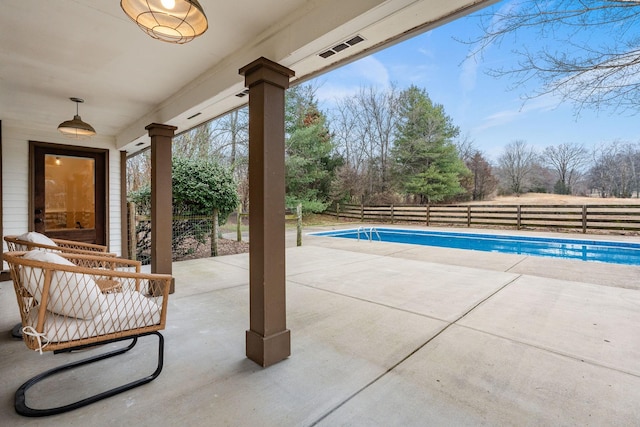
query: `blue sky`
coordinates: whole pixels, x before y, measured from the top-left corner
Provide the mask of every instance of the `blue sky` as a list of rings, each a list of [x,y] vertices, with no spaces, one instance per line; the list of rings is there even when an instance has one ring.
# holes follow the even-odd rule
[[[559,102],[554,96],[545,96],[524,102],[522,89],[509,90],[514,81],[487,76],[485,70],[499,62],[510,60],[511,46],[491,46],[484,56],[484,61],[465,60],[469,47],[457,41],[453,37],[465,40],[478,33],[477,21],[465,17],[319,77],[314,83],[318,88],[317,95],[321,106],[326,112],[337,99],[351,95],[363,86],[388,87],[393,81],[402,89],[412,84],[425,88],[433,102],[441,104],[463,135],[474,141],[474,145],[494,161],[505,145],[515,140],[523,140],[540,150],[547,146],[565,143],[580,143],[590,148],[616,140],[627,142],[640,143],[640,120],[629,113],[616,114],[612,111],[600,111],[582,110],[577,117],[572,104]],[[520,39],[520,43],[527,43],[526,37]]]

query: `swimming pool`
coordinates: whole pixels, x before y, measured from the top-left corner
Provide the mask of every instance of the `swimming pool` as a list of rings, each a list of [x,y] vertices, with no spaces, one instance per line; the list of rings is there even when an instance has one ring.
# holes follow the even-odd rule
[[[470,250],[572,259],[593,262],[600,262],[631,265],[640,265],[640,243],[633,243],[609,241],[566,239],[539,237],[484,234],[456,232],[370,227],[359,227],[361,228],[309,233],[313,235],[355,239],[413,244]]]

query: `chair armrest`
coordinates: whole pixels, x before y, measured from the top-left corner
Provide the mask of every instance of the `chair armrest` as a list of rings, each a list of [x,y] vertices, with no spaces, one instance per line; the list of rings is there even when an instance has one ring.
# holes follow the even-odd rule
[[[50,239],[57,245],[51,245],[18,239],[19,236],[5,236],[4,239],[7,245],[9,251],[27,251],[35,249],[38,249],[50,252],[69,253],[109,256],[115,257],[116,254],[106,252],[107,248],[106,246],[98,245],[87,243],[61,239]]]
[[[139,261],[116,257],[111,254],[87,254],[65,253],[59,254],[76,265],[81,267],[102,269],[123,271],[140,272],[142,263]]]
[[[68,249],[74,249],[86,251],[97,252],[107,252],[107,246],[88,243],[69,240],[61,239],[50,239],[55,242],[58,247]]]

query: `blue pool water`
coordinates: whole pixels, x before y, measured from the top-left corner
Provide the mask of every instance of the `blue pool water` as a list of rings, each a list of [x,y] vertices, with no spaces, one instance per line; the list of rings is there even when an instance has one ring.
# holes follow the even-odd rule
[[[312,233],[313,235],[345,238],[413,244],[501,253],[551,257],[631,265],[640,265],[640,243],[567,239],[561,239],[538,237],[501,235],[402,229],[370,227]]]

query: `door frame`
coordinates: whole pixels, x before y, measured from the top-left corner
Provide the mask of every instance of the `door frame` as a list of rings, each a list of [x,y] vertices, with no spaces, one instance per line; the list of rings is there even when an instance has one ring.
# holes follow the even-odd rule
[[[104,160],[104,170],[102,174],[104,181],[104,188],[102,189],[96,184],[95,193],[96,201],[101,200],[104,204],[104,212],[99,212],[96,204],[96,244],[104,245],[108,246],[109,224],[109,181],[108,177],[109,165],[109,149],[104,149],[72,145],[50,143],[30,140],[29,143],[29,184],[28,207],[28,230],[32,232],[35,228],[34,222],[35,218],[35,201],[36,149],[44,149],[49,154],[72,155],[74,151],[77,154],[91,154],[97,156],[103,156]],[[96,160],[96,168],[95,172],[97,177],[101,167]]]

